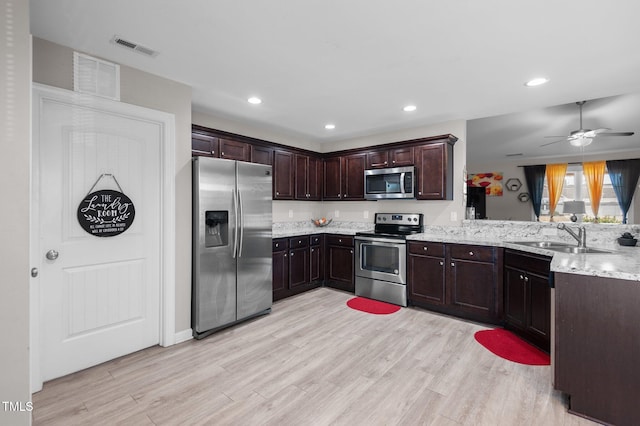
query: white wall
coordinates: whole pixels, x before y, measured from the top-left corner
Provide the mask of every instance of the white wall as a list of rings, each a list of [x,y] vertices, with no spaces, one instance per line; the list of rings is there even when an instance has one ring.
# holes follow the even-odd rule
[[[176,175],[175,179],[176,201],[176,333],[191,327],[191,154],[191,88],[183,84],[125,66],[121,66],[121,101],[174,114],[176,121]],[[34,37],[33,56],[33,81],[69,90],[73,90],[73,49]]]
[[[0,43],[0,136],[1,143],[0,166],[0,192],[2,200],[0,211],[0,230],[2,237],[0,250],[0,401],[19,403],[26,409],[26,404],[31,402],[29,370],[29,209],[30,161],[31,61],[29,21],[29,1],[7,1],[0,3],[0,32],[2,36]],[[4,404],[0,404],[0,425],[30,425],[31,416],[29,411],[7,412]]]

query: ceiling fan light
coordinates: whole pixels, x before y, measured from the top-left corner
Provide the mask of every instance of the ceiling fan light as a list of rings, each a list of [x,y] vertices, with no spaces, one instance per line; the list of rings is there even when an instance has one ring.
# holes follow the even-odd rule
[[[572,146],[581,147],[588,146],[593,140],[593,138],[584,137],[580,136],[582,137],[573,138],[569,140],[569,141]]]

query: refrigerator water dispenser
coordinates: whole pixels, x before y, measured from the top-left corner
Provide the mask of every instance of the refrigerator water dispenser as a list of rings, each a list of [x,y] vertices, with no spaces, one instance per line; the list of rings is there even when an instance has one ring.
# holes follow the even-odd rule
[[[205,247],[216,247],[228,245],[228,229],[229,225],[228,220],[228,211],[205,211]]]

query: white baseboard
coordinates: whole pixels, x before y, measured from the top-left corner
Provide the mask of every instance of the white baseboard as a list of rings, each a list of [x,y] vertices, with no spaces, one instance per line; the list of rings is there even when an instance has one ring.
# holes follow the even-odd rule
[[[175,334],[175,343],[173,344],[178,344],[189,340],[193,338],[192,331],[192,329],[186,329]]]

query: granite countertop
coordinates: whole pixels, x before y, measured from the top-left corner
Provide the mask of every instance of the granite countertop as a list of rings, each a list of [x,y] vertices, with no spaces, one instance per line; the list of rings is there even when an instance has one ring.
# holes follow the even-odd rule
[[[503,227],[504,222],[492,221],[496,227],[486,226],[483,230],[472,225],[460,227],[425,227],[425,232],[408,237],[408,240],[441,242],[464,244],[489,245],[513,249],[552,257],[551,268],[552,272],[559,272],[628,280],[640,281],[640,247],[621,247],[609,234],[620,235],[620,229],[605,229],[601,232],[595,228],[602,225],[592,225],[587,228],[587,236],[593,235],[593,238],[587,240],[587,246],[609,251],[612,253],[593,253],[575,254],[561,253],[551,250],[512,243],[516,241],[554,241],[562,243],[577,244],[568,234],[546,235],[540,232],[540,227],[553,230],[557,224],[532,224],[536,229],[515,228],[512,223],[508,223]],[[568,225],[573,227],[578,225]]]
[[[409,236],[408,240],[480,245],[490,245],[518,250],[552,257],[551,271],[628,280],[640,281],[640,247],[622,247],[617,244],[616,238],[627,231],[637,235],[640,231],[640,227],[636,225],[583,224],[587,230],[587,246],[612,251],[608,253],[567,254],[546,249],[517,244],[513,241],[554,241],[572,244],[577,244],[566,232],[556,230],[556,223],[501,221],[479,220],[475,221],[463,221],[462,226],[425,226],[425,233]],[[280,238],[293,236],[329,233],[333,234],[354,235],[358,232],[372,230],[374,224],[362,222],[340,222],[335,220],[326,227],[316,227],[309,221],[273,223],[272,238]],[[570,223],[571,228],[579,225]]]
[[[272,238],[280,238],[303,235],[320,234],[331,234],[354,235],[358,232],[373,230],[374,226],[372,223],[354,222],[340,222],[334,221],[327,226],[321,227],[316,226],[310,221],[299,221],[297,222],[278,222],[273,224],[272,233]]]

